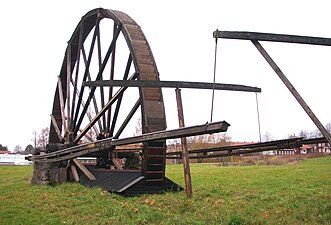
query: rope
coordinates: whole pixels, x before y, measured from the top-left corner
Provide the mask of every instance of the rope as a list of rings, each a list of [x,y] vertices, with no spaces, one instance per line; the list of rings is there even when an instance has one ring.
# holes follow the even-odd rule
[[[262,139],[261,141],[261,135],[260,122],[259,107],[258,101],[257,92],[255,92],[256,96],[256,100],[257,112],[258,123],[259,135],[259,139],[261,143]]]
[[[214,62],[214,66],[213,83],[212,96],[211,113],[210,122],[214,121],[213,120],[213,116],[214,100],[215,85],[216,75],[217,53],[217,49],[218,37],[216,37],[215,40],[215,49]],[[215,30],[218,31],[218,30],[219,29]]]

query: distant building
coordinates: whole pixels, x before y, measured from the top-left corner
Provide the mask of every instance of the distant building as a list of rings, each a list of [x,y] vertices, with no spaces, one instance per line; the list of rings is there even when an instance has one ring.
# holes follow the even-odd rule
[[[330,154],[331,152],[330,144],[328,143],[318,143],[315,147],[314,151],[317,153],[323,153]]]
[[[0,150],[0,154],[11,154],[11,152],[7,150]]]
[[[4,154],[0,154],[0,165],[29,165],[34,163],[25,159],[28,155],[14,154],[10,154],[6,153]]]

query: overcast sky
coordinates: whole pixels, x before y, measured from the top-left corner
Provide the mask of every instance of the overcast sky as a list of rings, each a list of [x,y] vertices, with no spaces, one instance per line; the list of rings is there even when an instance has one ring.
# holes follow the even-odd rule
[[[212,82],[213,78],[214,54],[215,41],[212,36],[214,30],[263,32],[322,37],[331,38],[330,22],[331,18],[329,1],[284,0],[272,1],[258,0],[220,1],[181,1],[115,0],[111,1],[73,0],[68,1],[13,0],[0,2],[0,18],[2,31],[0,37],[0,85],[0,144],[8,146],[11,151],[17,144],[24,148],[32,142],[33,132],[49,126],[54,93],[67,42],[81,17],[90,10],[99,7],[123,11],[133,18],[142,28],[152,49],[160,74],[161,80],[174,80]],[[221,39],[218,43],[216,82],[248,85],[262,88],[262,93],[258,94],[262,134],[268,132],[276,139],[286,138],[290,134],[297,133],[301,130],[315,131],[315,126],[251,42],[247,41]],[[331,121],[330,91],[331,71],[331,47],[278,43],[260,42],[306,101],[313,111],[324,125]],[[255,97],[255,93],[216,91],[213,121],[225,120],[232,125],[228,129],[233,141],[258,141],[259,137],[258,129]],[[183,102],[186,126],[202,124],[210,120],[211,91],[191,90],[182,90]],[[165,89],[163,92],[167,117],[168,129],[178,128],[174,89]]]

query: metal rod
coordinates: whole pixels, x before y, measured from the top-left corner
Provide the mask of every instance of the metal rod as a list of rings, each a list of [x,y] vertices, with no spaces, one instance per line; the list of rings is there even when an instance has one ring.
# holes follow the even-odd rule
[[[257,93],[255,93],[256,95],[256,100],[257,114],[258,123],[259,137],[259,141],[262,142],[261,133],[260,118],[259,108],[258,99]]]
[[[187,141],[186,137],[182,137],[181,139],[182,159],[183,161],[184,175],[186,190],[187,197],[191,197],[192,195],[192,187],[191,178],[189,161],[188,154],[188,148]],[[175,89],[176,95],[177,107],[178,115],[179,127],[181,128],[185,127],[184,120],[183,107],[182,105],[181,90],[178,88]]]
[[[251,41],[254,45],[269,64],[283,82],[285,85],[296,99],[301,106],[305,111],[307,114],[315,124],[320,131],[323,135],[328,141],[331,145],[331,135],[322,124],[317,117],[310,108],[294,87],[287,78],[281,70],[273,60],[262,46],[258,41]]]

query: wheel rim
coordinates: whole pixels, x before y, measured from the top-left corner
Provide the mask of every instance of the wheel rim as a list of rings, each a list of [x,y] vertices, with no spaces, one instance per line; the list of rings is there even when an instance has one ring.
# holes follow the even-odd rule
[[[50,128],[49,143],[65,143],[70,146],[79,144],[81,141],[85,142],[94,141],[97,136],[120,138],[122,134],[126,136],[133,135],[126,131],[136,123],[136,118],[141,119],[141,132],[144,133],[157,131],[166,129],[166,122],[161,88],[138,88],[84,87],[82,82],[87,81],[116,79],[159,80],[159,76],[154,58],[149,45],[141,29],[134,20],[124,13],[118,11],[101,9],[96,9],[89,12],[81,19],[68,43],[58,81],[53,104],[52,117]],[[145,151],[148,145],[144,145]]]

